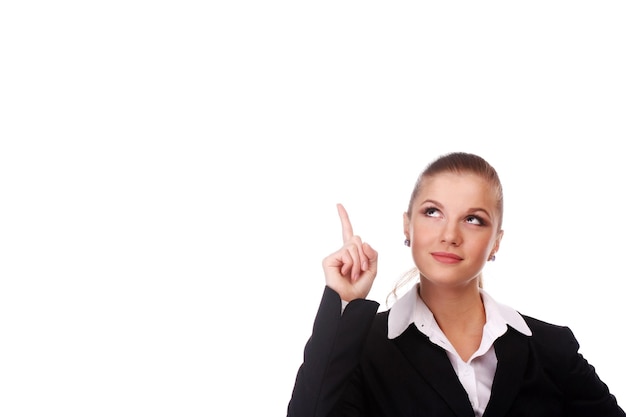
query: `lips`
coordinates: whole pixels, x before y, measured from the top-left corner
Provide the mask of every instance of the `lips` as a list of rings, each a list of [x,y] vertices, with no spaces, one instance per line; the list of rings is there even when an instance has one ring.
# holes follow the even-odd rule
[[[433,258],[439,262],[447,264],[453,264],[458,263],[464,259],[455,254],[446,252],[432,252],[431,255]]]

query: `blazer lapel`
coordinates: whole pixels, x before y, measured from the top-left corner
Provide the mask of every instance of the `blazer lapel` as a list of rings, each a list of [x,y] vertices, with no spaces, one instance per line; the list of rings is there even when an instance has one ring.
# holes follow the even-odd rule
[[[495,341],[494,346],[498,362],[492,387],[490,399],[482,417],[488,417],[492,416],[496,417],[506,415],[514,399],[519,392],[528,360],[529,348],[527,337],[509,327],[506,333]]]
[[[435,345],[412,324],[400,336],[395,339],[397,345],[411,364],[424,378],[459,417],[474,417],[474,413],[469,399],[454,370],[444,350]]]

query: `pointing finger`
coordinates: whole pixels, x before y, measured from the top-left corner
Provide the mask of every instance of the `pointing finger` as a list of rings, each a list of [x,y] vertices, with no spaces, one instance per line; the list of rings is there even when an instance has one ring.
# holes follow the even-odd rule
[[[345,243],[350,240],[353,236],[353,229],[346,210],[345,209],[342,204],[337,204],[337,207],[342,227],[343,242]]]

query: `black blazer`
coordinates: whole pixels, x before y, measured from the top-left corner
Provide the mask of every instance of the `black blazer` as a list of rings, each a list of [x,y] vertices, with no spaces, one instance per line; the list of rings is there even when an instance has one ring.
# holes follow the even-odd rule
[[[298,371],[287,413],[288,417],[356,416],[475,417],[468,397],[443,349],[434,344],[413,325],[397,338],[391,340],[387,338],[388,311],[377,313],[379,303],[367,300],[353,300],[341,314],[341,301],[337,293],[326,286],[315,321],[312,334],[305,347],[304,360]],[[607,387],[597,376],[594,369],[578,352],[579,345],[571,331],[566,327],[557,326],[524,316],[533,336],[528,337],[511,328],[495,342],[494,346],[498,362],[490,399],[483,417],[523,416],[528,417],[626,417]]]

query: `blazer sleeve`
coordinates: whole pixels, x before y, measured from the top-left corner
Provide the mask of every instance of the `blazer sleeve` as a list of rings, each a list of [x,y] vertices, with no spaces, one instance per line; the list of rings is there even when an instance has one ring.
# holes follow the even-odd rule
[[[567,359],[565,363],[568,369],[564,374],[564,385],[566,396],[566,411],[568,416],[577,417],[599,416],[608,417],[626,417],[625,413],[618,405],[615,396],[611,394],[608,387],[597,375],[594,367],[578,352],[579,345],[574,335],[568,327],[563,328],[567,333],[565,350]]]
[[[360,355],[368,333],[379,306],[378,302],[362,299],[354,300],[348,304],[342,314],[340,296],[333,290],[326,286],[314,323],[312,334],[304,348],[304,359],[298,371],[287,413],[287,417],[320,417],[329,415],[341,396],[344,387],[358,365]]]

